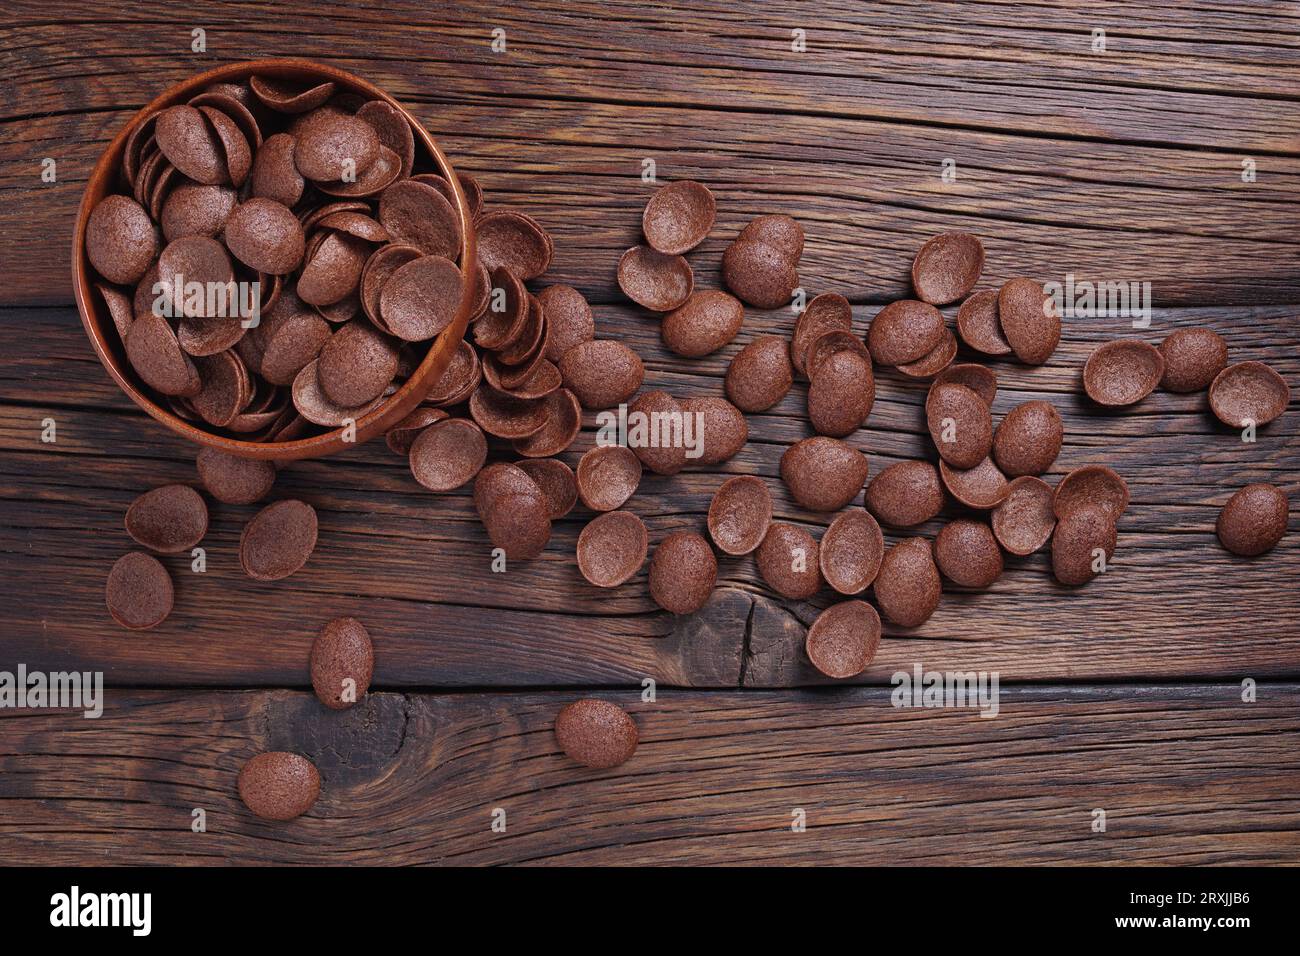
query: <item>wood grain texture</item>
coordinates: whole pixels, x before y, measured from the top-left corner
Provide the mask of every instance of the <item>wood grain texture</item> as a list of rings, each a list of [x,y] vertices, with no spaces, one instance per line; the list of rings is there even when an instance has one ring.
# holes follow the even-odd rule
[[[1296,404],[1248,446],[1206,412],[1204,395],[1155,394],[1135,408],[1101,411],[1079,394],[1080,368],[1096,344],[1128,334],[1156,342],[1176,326],[1208,325],[1226,336],[1234,359],[1259,358],[1300,384],[1300,242],[1294,224],[1300,193],[1300,15],[1282,3],[1085,4],[780,2],[429,4],[398,0],[372,12],[338,0],[304,7],[213,3],[112,5],[93,0],[61,23],[41,4],[18,2],[0,15],[0,332],[0,668],[103,670],[111,688],[105,718],[0,711],[0,862],[751,863],[1300,863],[1296,705],[1300,697],[1300,548],[1294,531],[1267,557],[1230,557],[1212,534],[1221,503],[1248,481],[1270,481],[1300,495]],[[682,395],[717,395],[730,357],[758,333],[790,333],[791,312],[749,310],[739,339],[712,357],[685,361],[662,348],[656,317],[626,304],[613,279],[619,253],[639,240],[643,159],[654,159],[661,179],[700,178],[718,197],[718,226],[690,257],[699,288],[717,288],[721,250],[754,214],[787,211],[805,225],[802,286],[849,296],[860,335],[880,305],[908,294],[908,266],[922,240],[942,230],[973,230],[986,241],[985,288],[1014,275],[1151,282],[1158,309],[1145,332],[1118,318],[1069,321],[1052,362],[1035,370],[999,359],[995,420],[1022,400],[1048,398],[1065,418],[1066,443],[1048,481],[1083,463],[1114,466],[1133,490],[1112,570],[1081,590],[1055,586],[1045,553],[1014,560],[987,594],[947,592],[934,618],[910,632],[889,627],[875,663],[849,687],[827,688],[802,651],[806,627],[833,596],[791,603],[772,594],[747,558],[721,560],[717,593],[701,613],[677,620],[649,601],[643,572],[613,593],[587,586],[572,561],[585,510],[559,521],[544,557],[495,575],[467,491],[431,496],[381,443],[282,470],[274,495],[307,499],[320,512],[321,543],[304,571],[273,586],[249,581],[237,568],[238,532],[255,509],[213,505],[205,574],[170,556],[178,606],[164,626],[141,636],[111,626],[101,591],[110,564],[131,546],[121,516],[137,494],[166,481],[194,481],[193,450],[149,421],[115,389],[88,346],[71,302],[67,242],[80,192],[101,149],[135,110],[164,87],[217,62],[284,54],[314,57],[365,75],[414,108],[459,166],[480,176],[492,202],[531,212],[555,235],[556,259],[545,281],[575,284],[596,306],[598,329],[644,356],[648,384]],[[820,531],[830,520],[794,505],[777,476],[781,452],[808,433],[802,383],[772,411],[749,417],[750,443],[725,466],[645,479],[632,505],[657,541],[676,528],[700,528],[713,490],[731,473],[765,477],[780,517]],[[618,772],[582,772],[556,752],[550,724],[562,703],[594,688],[630,705],[642,729],[642,750]],[[307,693],[306,658],[317,627],[336,614],[361,616],[375,637],[375,690],[355,712],[329,714]],[[303,751],[320,765],[327,787],[312,815],[285,828],[254,822],[234,798],[234,774],[249,755],[270,747]],[[883,369],[870,422],[854,436],[873,468],[934,454],[921,419],[925,385]],[[1001,674],[1002,714],[890,708],[890,675],[916,666]],[[489,832],[492,807],[508,808],[509,836]],[[209,809],[209,834],[190,834],[190,809]],[[1240,703],[1240,680],[1261,680],[1259,703]],[[809,810],[808,833],[789,832],[792,808]],[[633,695],[647,677],[661,689],[657,705]],[[187,52],[194,26],[207,30],[207,53]],[[57,158],[58,182],[40,183],[42,158]],[[1090,832],[1092,809],[1108,809],[1108,833]],[[489,51],[494,26],[506,29],[508,52]],[[44,419],[57,421],[58,443],[39,441]],[[806,30],[807,52],[790,51],[794,28]],[[1090,48],[1094,28],[1108,31],[1105,53]],[[591,419],[567,461],[591,445]]]
[[[377,680],[387,686],[635,685],[643,678],[691,686],[784,685],[821,681],[802,653],[803,627],[836,597],[824,589],[812,603],[785,603],[761,582],[751,557],[721,560],[718,592],[705,611],[678,620],[650,601],[643,571],[611,593],[586,584],[572,562],[577,535],[591,514],[581,507],[558,523],[543,558],[492,574],[489,545],[465,488],[445,496],[426,493],[380,441],[321,462],[297,463],[282,470],[274,495],[307,499],[320,512],[321,540],[306,570],[273,586],[248,580],[237,565],[238,532],[257,508],[213,505],[206,573],[191,574],[188,557],[165,558],[178,584],[177,610],[147,639],[104,640],[103,574],[131,546],[120,517],[137,494],[166,481],[194,481],[191,452],[179,439],[139,426],[139,416],[104,378],[66,309],[26,310],[24,323],[66,360],[23,362],[0,369],[0,548],[16,557],[8,585],[24,597],[12,615],[11,640],[28,661],[107,669],[113,680],[127,682],[305,684],[305,656],[315,630],[333,615],[354,614],[370,623],[379,649]],[[1052,581],[1047,552],[1007,562],[1008,572],[985,594],[949,592],[929,622],[907,632],[887,625],[884,650],[859,681],[880,682],[917,659],[934,667],[1000,668],[1009,680],[1295,676],[1300,650],[1300,591],[1280,586],[1300,569],[1300,547],[1293,535],[1261,559],[1234,558],[1219,546],[1212,530],[1220,506],[1237,486],[1263,479],[1300,494],[1300,443],[1292,410],[1247,446],[1204,410],[1205,395],[1156,394],[1134,408],[1105,414],[1077,395],[1077,372],[1098,337],[1120,332],[1068,325],[1064,343],[1047,366],[1035,369],[998,361],[1001,388],[993,409],[999,416],[1021,401],[1046,397],[1063,415],[1067,440],[1049,481],[1082,464],[1108,463],[1129,480],[1132,496],[1112,571],[1082,589],[1063,589]],[[777,517],[821,530],[832,516],[807,512],[791,500],[778,474],[784,448],[808,434],[802,384],[771,412],[749,416],[750,442],[721,469],[691,470],[669,479],[648,474],[630,507],[651,527],[652,544],[674,529],[700,529],[715,487],[729,474],[761,474],[775,497]],[[728,358],[756,333],[789,331],[789,312],[750,313],[742,339],[703,361],[680,360],[664,350],[653,321],[622,307],[600,307],[600,329],[615,329],[647,359],[647,384],[690,395],[719,394]],[[866,451],[874,473],[899,459],[934,456],[921,416],[925,385],[882,370],[871,420],[849,440]],[[1294,316],[1287,309],[1162,311],[1153,318],[1153,332],[1209,321],[1226,335],[1236,355],[1263,358],[1293,381],[1300,377]],[[913,532],[929,536],[963,509],[951,501],[942,516]],[[578,444],[564,456],[572,465],[594,439],[591,419]],[[59,442],[41,444],[41,421],[59,422]],[[72,405],[27,404],[40,394],[58,394]]]
[[[554,715],[574,694],[371,695],[353,712],[329,713],[310,695],[285,691],[228,693],[117,691],[102,719],[51,713],[0,718],[0,861],[201,864],[205,863],[562,864],[1105,864],[1300,863],[1300,715],[1300,687],[1262,685],[1257,703],[1242,703],[1238,686],[1003,689],[999,716],[983,720],[972,710],[894,709],[886,689],[751,693],[665,693],[650,705],[633,695],[611,695],[634,713],[642,740],[632,760],[611,772],[582,769],[559,753],[552,730]],[[321,797],[307,815],[284,825],[255,820],[237,800],[234,778],[245,761],[262,749],[291,749],[315,760],[323,778]],[[205,810],[207,833],[190,832],[195,807]],[[496,809],[505,810],[506,833],[489,829]],[[806,832],[791,831],[796,808],[806,813]],[[1093,833],[1094,810],[1106,811],[1106,831]]]
[[[52,24],[40,13],[12,19],[0,49],[0,73],[15,95],[0,95],[0,196],[0,260],[27,263],[6,292],[10,302],[66,303],[69,223],[90,168],[111,135],[159,90],[210,64],[292,52],[362,72],[411,106],[464,169],[490,173],[492,187],[546,221],[559,240],[553,280],[591,283],[589,262],[634,243],[648,187],[638,181],[643,158],[654,158],[664,178],[700,177],[719,192],[722,229],[700,252],[716,259],[726,235],[760,212],[790,212],[810,224],[802,277],[809,286],[879,303],[903,295],[912,251],[937,230],[962,227],[987,236],[994,262],[1045,278],[1064,274],[1152,281],[1162,304],[1300,302],[1293,210],[1300,188],[1300,47],[1284,28],[1295,17],[1272,3],[1234,13],[1188,4],[1107,6],[1106,10],[1034,8],[1034,23],[996,4],[863,4],[841,1],[799,15],[780,3],[738,10],[727,4],[564,4],[546,11],[473,3],[447,7],[398,2],[368,13],[347,4],[314,4],[307,32],[290,12],[261,7],[187,3],[181,23],[147,2],[125,17],[114,4],[88,3],[76,25]],[[208,30],[208,53],[188,52],[190,25]],[[59,183],[40,183],[40,159],[59,159]],[[1106,53],[1091,53],[1091,30],[1110,29]],[[507,52],[491,53],[491,29],[506,29]],[[615,296],[611,269],[596,284],[603,301]],[[794,28],[807,31],[808,52],[790,51]],[[1241,182],[1243,158],[1256,162],[1257,182]],[[948,158],[958,164],[956,183],[939,177]],[[94,48],[95,58],[68,55],[69,48]],[[365,55],[348,55],[365,36]]]

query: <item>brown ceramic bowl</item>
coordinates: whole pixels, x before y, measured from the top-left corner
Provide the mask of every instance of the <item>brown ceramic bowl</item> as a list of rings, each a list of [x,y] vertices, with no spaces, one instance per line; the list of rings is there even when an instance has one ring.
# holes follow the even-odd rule
[[[356,442],[343,442],[343,428],[288,442],[253,442],[220,435],[178,417],[156,402],[131,366],[105,306],[92,284],[96,277],[85,253],[85,229],[91,209],[116,187],[125,143],[132,130],[153,112],[185,102],[212,83],[242,81],[255,74],[303,82],[334,81],[340,91],[354,92],[372,99],[382,99],[396,107],[412,126],[416,143],[417,160],[431,161],[452,186],[462,232],[460,261],[466,289],[474,288],[475,236],[467,200],[448,159],[418,120],[387,93],[370,83],[336,68],[305,60],[269,59],[230,64],[204,72],[168,89],[134,116],[110,143],[92,171],[79,208],[73,238],[73,278],[76,300],[85,329],[103,365],[122,389],[143,410],[176,433],[197,443],[249,458],[289,460],[327,455],[385,432],[416,407],[447,366],[465,334],[472,297],[465,296],[451,325],[436,337],[419,367],[395,394],[356,422]]]

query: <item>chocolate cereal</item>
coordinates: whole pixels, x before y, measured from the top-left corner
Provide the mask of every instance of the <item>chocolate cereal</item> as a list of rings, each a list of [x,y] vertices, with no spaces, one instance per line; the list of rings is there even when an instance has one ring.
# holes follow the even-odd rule
[[[942,459],[955,468],[962,469],[974,468],[992,449],[992,426],[989,408],[975,392],[964,386],[951,383],[941,383],[931,387],[926,402],[926,416],[930,435]]]
[[[340,427],[350,420],[355,422],[376,407],[382,400],[382,396],[358,407],[344,407],[331,402],[321,389],[317,373],[318,363],[313,360],[295,375],[291,391],[294,408],[308,421],[314,424],[331,427]]]
[[[722,273],[725,284],[741,300],[757,308],[776,309],[788,303],[799,284],[798,268],[799,253],[793,253],[793,244],[788,242],[789,234],[783,232],[778,244],[757,237],[758,233],[747,234],[748,228],[724,250],[722,261]],[[800,231],[799,252],[802,252],[802,235]]]
[[[287,133],[276,133],[266,138],[254,159],[251,174],[251,196],[268,199],[289,207],[296,205],[301,198],[305,188],[305,180],[297,168],[294,158],[296,140]]]
[[[494,508],[481,513],[480,517],[492,546],[510,560],[531,560],[542,553],[550,539],[551,528],[549,503],[539,489],[529,493],[507,493],[494,500]]]
[[[423,405],[418,407],[395,425],[385,435],[385,441],[390,450],[403,457],[409,456],[410,449],[416,438],[428,427],[436,422],[446,420],[449,416],[447,412],[439,408]]]
[[[756,565],[762,579],[777,593],[791,600],[804,600],[813,596],[820,588],[822,581],[819,563],[819,549],[817,541],[805,528],[786,523],[777,522],[771,524],[756,551]]]
[[[548,326],[548,335],[544,355],[547,360],[558,363],[568,349],[594,338],[594,318],[590,305],[578,291],[567,285],[553,285],[543,289],[536,296],[544,309]]]
[[[642,477],[642,463],[633,451],[623,446],[611,445],[592,448],[583,455],[579,462],[576,475],[578,493],[585,506],[596,511],[612,511],[621,507],[636,491]]]
[[[125,526],[128,533],[136,542],[158,553],[174,553],[190,550],[202,540],[208,529],[208,510],[201,496],[190,485],[172,484],[155,488],[136,499],[126,511]]]
[[[374,128],[363,120],[342,111],[317,110],[306,117],[296,128],[295,164],[306,179],[317,181],[339,181],[350,172],[363,173],[379,158],[380,142]]]
[[[1060,340],[1061,323],[1051,296],[1046,294],[1041,284],[1031,279],[1020,277],[1011,279],[1000,288],[998,302],[998,319],[1004,336],[1019,360],[1030,365],[1042,365],[1052,354]]]
[[[732,458],[743,448],[748,438],[748,426],[744,417],[737,408],[725,399],[713,395],[700,398],[685,398],[678,400],[684,415],[701,415],[702,429],[702,453],[699,458],[685,460],[688,465],[706,466],[719,464]]]
[[[680,255],[694,248],[707,237],[715,219],[716,203],[710,190],[698,182],[684,180],[665,185],[655,192],[645,207],[642,224],[647,243],[656,250],[667,255]]]
[[[993,443],[993,456],[1002,473],[1011,477],[1043,474],[1057,458],[1063,442],[1063,424],[1058,412],[1049,401],[1035,400],[1018,405],[1006,414],[995,431]]]
[[[411,174],[415,158],[415,147],[413,134],[409,124],[397,108],[382,100],[375,100],[363,104],[356,112],[356,118],[368,124],[374,131],[379,143],[394,152],[402,160],[398,176],[405,177]]]
[[[267,506],[245,525],[240,537],[239,554],[241,566],[249,577],[263,581],[278,580],[292,575],[306,563],[315,548],[317,537],[317,518],[315,509],[300,500],[286,499]]]
[[[1002,330],[998,310],[999,290],[983,290],[972,295],[961,304],[956,317],[957,330],[961,338],[970,348],[985,354],[997,356],[1010,354],[1012,349]]]
[[[298,114],[321,107],[335,92],[335,83],[328,81],[307,87],[277,78],[254,76],[250,77],[249,87],[260,102],[272,110],[283,113]]]
[[[744,475],[728,479],[719,486],[710,503],[707,522],[711,537],[720,550],[731,555],[743,555],[754,551],[762,541],[771,523],[773,508],[771,496],[764,482],[759,477]]]
[[[694,291],[685,302],[664,317],[661,324],[661,332],[665,345],[676,354],[692,358],[708,355],[732,341],[742,326],[744,313],[743,307],[739,300],[725,292],[714,290]]]
[[[515,464],[530,477],[542,491],[548,504],[550,520],[554,521],[567,515],[574,507],[578,498],[578,487],[574,472],[566,463],[554,458],[522,459]]]
[[[412,260],[397,268],[384,284],[379,296],[379,308],[384,330],[403,340],[411,342],[428,340],[451,324],[463,293],[463,279],[457,266],[448,259],[437,256],[423,256]]]
[[[674,442],[670,433],[663,433],[651,426],[647,431],[646,440],[636,443],[632,450],[644,466],[657,474],[670,475],[677,473],[686,463],[686,449],[681,442]],[[628,407],[629,417],[634,413],[645,416],[645,421],[681,421],[684,411],[677,400],[662,390],[649,390],[641,393]]]
[[[852,306],[845,297],[836,293],[824,293],[813,298],[798,318],[790,345],[790,356],[794,369],[801,374],[805,374],[808,351],[812,344],[825,333],[836,330],[852,333]]]
[[[1107,514],[1112,522],[1117,521],[1129,504],[1129,490],[1123,478],[1107,466],[1093,465],[1074,469],[1059,481],[1055,490],[1053,507],[1058,519],[1081,506],[1096,506]]]
[[[1044,545],[1052,534],[1056,521],[1053,505],[1053,489],[1038,477],[1020,476],[1010,483],[1007,496],[991,513],[992,530],[1000,545],[1009,553],[1020,556],[1032,554]]]
[[[110,195],[95,206],[87,220],[85,242],[86,253],[94,269],[110,282],[120,284],[133,284],[143,277],[158,252],[158,239],[148,212],[138,203],[126,196]]]
[[[738,237],[739,240],[761,241],[776,249],[787,259],[797,264],[802,255],[805,237],[802,229],[796,220],[786,214],[770,214],[757,217],[744,227]]]
[[[125,343],[126,355],[132,367],[145,383],[163,395],[192,397],[202,389],[203,383],[192,360],[181,348],[175,334],[166,320],[150,311],[139,315],[131,325]]]
[[[273,462],[243,458],[206,446],[198,452],[196,463],[199,477],[205,489],[217,500],[223,503],[235,505],[251,504],[261,500],[269,493],[275,481],[276,471]]]
[[[461,418],[449,418],[427,426],[412,442],[409,453],[409,462],[412,475],[421,486],[433,492],[447,492],[463,486],[475,477],[483,466],[487,455],[487,443],[482,431],[474,422]]]
[[[544,549],[551,535],[551,503],[538,484],[517,466],[504,463],[496,463],[481,470],[475,480],[473,499],[490,541],[510,560],[527,560],[537,557]]]
[[[885,552],[880,569],[873,586],[880,612],[885,618],[901,627],[916,627],[927,621],[939,604],[941,593],[941,580],[933,558],[930,542],[923,538],[915,537],[901,540]]]
[[[879,311],[871,323],[868,331],[867,344],[874,362],[887,366],[897,366],[919,360],[926,356],[943,342],[946,329],[942,315],[934,306],[916,300],[902,300],[887,305]]]
[[[1077,586],[1086,583],[1097,575],[1105,562],[1109,562],[1116,547],[1116,528],[1113,515],[1105,508],[1089,502],[1077,504],[1063,514],[1058,510],[1058,520],[1052,536],[1052,566],[1055,577],[1064,586]]]
[[[967,519],[955,519],[944,526],[934,540],[933,551],[936,564],[944,576],[961,586],[976,589],[986,589],[1002,575],[1003,561],[998,542],[989,526],[981,522]]]
[[[793,384],[793,372],[786,340],[777,335],[760,335],[738,352],[732,360],[725,377],[725,391],[731,402],[743,412],[751,413],[764,411],[781,402]]]
[[[819,567],[824,579],[833,589],[842,594],[853,595],[864,591],[875,579],[883,557],[884,543],[880,528],[875,519],[865,511],[851,509],[836,516],[822,536],[819,549]]]
[[[158,560],[142,552],[131,552],[118,559],[108,575],[105,590],[106,607],[113,618],[122,627],[134,630],[149,629],[161,623],[171,612],[174,599],[173,585],[167,571]]]
[[[525,439],[547,427],[547,407],[537,400],[521,400],[500,391],[485,383],[479,386],[469,398],[469,414],[483,431],[496,437],[512,440]]]
[[[997,375],[985,366],[972,363],[951,364],[937,374],[932,383],[932,387],[941,384],[959,384],[971,389],[991,408],[997,393],[998,383]]]
[[[852,433],[865,422],[874,403],[875,385],[870,360],[854,351],[844,350],[833,353],[812,370],[807,402],[809,422],[819,434],[842,438]]]
[[[881,625],[876,610],[868,603],[858,600],[850,600],[834,605],[821,612],[806,634],[805,649],[809,659],[820,672],[833,679],[847,679],[864,671],[876,654],[881,639]]]
[[[665,537],[656,548],[651,560],[648,575],[649,594],[659,606],[675,614],[691,614],[703,607],[711,594],[716,581],[717,561],[709,544],[701,535],[690,531],[677,531]]]
[[[584,578],[596,587],[610,588],[619,586],[635,575],[645,561],[648,548],[647,530],[641,519],[628,511],[612,511],[600,515],[587,524],[579,535],[577,546],[577,563]]]
[[[838,329],[833,329],[822,333],[811,342],[805,352],[804,372],[811,381],[818,367],[830,357],[838,352],[851,351],[870,364],[870,354],[864,342],[851,331]]]
[[[1211,409],[1219,420],[1235,428],[1244,428],[1249,423],[1262,426],[1278,418],[1286,409],[1290,399],[1290,390],[1285,380],[1273,369],[1261,362],[1247,361],[1227,367],[1216,376],[1209,388],[1209,401]]]
[[[441,376],[431,387],[425,399],[428,404],[444,407],[456,404],[466,400],[481,385],[482,375],[482,366],[477,352],[469,342],[462,341]]]
[[[666,255],[647,246],[636,246],[626,251],[619,261],[617,275],[619,286],[627,297],[650,311],[669,312],[678,308],[686,302],[693,291],[694,281],[690,266],[681,255]]]
[[[369,633],[359,620],[349,617],[332,619],[320,631],[314,641],[309,658],[309,669],[312,685],[318,699],[330,709],[340,710],[349,708],[363,697],[368,689],[373,673],[373,648]]]
[[[868,461],[863,453],[834,438],[817,436],[799,442],[787,449],[780,461],[780,473],[787,487],[797,502],[809,510],[828,512],[840,509],[859,493],[868,473]]]
[[[1084,366],[1083,377],[1085,391],[1092,400],[1103,406],[1124,406],[1134,404],[1149,395],[1160,382],[1164,371],[1164,361],[1162,353],[1152,345],[1137,339],[1120,339],[1103,344],[1095,349]]]
[[[574,393],[584,408],[598,410],[611,408],[627,401],[639,388],[644,377],[644,367],[639,356],[623,343],[607,340],[596,340],[580,343],[567,351],[561,359],[558,366],[565,387]]]
[[[876,475],[868,485],[864,494],[864,503],[867,510],[883,523],[894,527],[910,527],[924,523],[939,514],[944,504],[944,492],[937,469],[928,461],[916,460],[897,462],[888,466]]]
[[[553,243],[548,233],[537,221],[523,213],[506,210],[497,210],[479,215],[475,221],[479,260],[490,270],[499,267],[506,268],[523,282],[539,277],[549,268],[553,254]]]
[[[120,338],[125,342],[130,326],[134,320],[133,302],[130,297],[111,285],[101,282],[93,284],[104,302]]]
[[[358,288],[363,269],[371,250],[371,240],[357,237],[340,230],[317,233],[322,237],[307,248],[303,266],[296,285],[296,292],[303,301],[322,308],[334,305],[341,307],[346,299],[349,315],[352,311],[351,298]]]
[[[408,179],[396,182],[382,192],[378,207],[378,220],[394,240],[417,247],[425,256],[452,259],[457,256],[461,242],[459,222],[454,208],[439,191],[425,183]],[[480,260],[489,268],[496,264],[485,255],[480,246]]]
[[[957,469],[941,459],[939,465],[940,476],[949,493],[961,503],[971,508],[990,509],[1000,504],[1009,494],[1010,486],[1005,476],[990,457],[986,457],[972,469]]]
[[[264,819],[281,822],[296,818],[310,810],[319,795],[320,777],[316,768],[309,760],[297,754],[282,752],[266,752],[253,757],[240,770],[237,782],[238,791],[242,802],[255,815]]]
[[[930,239],[919,249],[912,266],[911,274],[914,290],[921,301],[935,305],[943,305],[958,301],[968,294],[980,277],[984,261],[983,246],[977,237],[968,233],[954,232],[940,235]]]
[[[635,722],[623,709],[612,703],[588,697],[566,705],[558,714],[555,721],[555,735],[560,747],[569,758],[584,766],[595,769],[608,769],[626,762],[635,752],[638,742],[638,732]]]
[[[1271,550],[1281,539],[1287,530],[1289,503],[1286,494],[1275,486],[1263,483],[1254,483],[1245,486],[1232,495],[1222,509],[1216,523],[1216,533],[1223,546],[1232,553],[1244,556],[1256,556]]]
[[[1220,335],[1207,328],[1182,328],[1171,333],[1158,345],[1164,360],[1164,371],[1159,385],[1166,390],[1179,393],[1188,393],[1206,389],[1218,374],[1227,366],[1228,352],[1226,343]]]
[[[200,391],[190,398],[190,408],[203,420],[217,427],[228,427],[242,408],[246,406],[251,398],[251,383],[245,367],[234,351],[227,350],[211,356],[199,357],[195,359],[196,368],[203,383]]]
[[[396,342],[360,318],[340,326],[320,350],[317,366],[317,377],[320,387],[331,402],[344,407],[361,406],[381,396],[393,379],[398,367],[398,348]]]
[[[155,142],[165,159],[190,180],[206,184],[216,184],[228,181],[229,175],[222,146],[215,132],[200,110],[190,105],[176,105],[162,111],[157,117],[154,128]]]
[[[224,237],[229,251],[241,262],[254,270],[272,275],[282,275],[290,273],[302,263],[305,249],[305,241],[301,223],[286,206],[273,200],[255,197],[240,204],[232,211],[225,224]]]
[[[275,385],[291,385],[304,367],[316,359],[333,334],[329,323],[299,299],[294,291],[285,291],[271,312],[263,316],[261,323],[247,334],[246,338],[259,356],[255,366],[250,363],[249,368],[269,383]]]
[[[581,429],[581,408],[575,395],[567,389],[558,388],[539,400],[546,423],[542,428],[527,437],[515,440],[513,446],[517,454],[533,458],[544,458],[559,454],[568,449],[575,441]]]
[[[932,351],[918,360],[897,366],[898,371],[912,378],[929,378],[937,375],[950,365],[956,357],[957,349],[957,340],[953,333],[945,328],[942,341]]]

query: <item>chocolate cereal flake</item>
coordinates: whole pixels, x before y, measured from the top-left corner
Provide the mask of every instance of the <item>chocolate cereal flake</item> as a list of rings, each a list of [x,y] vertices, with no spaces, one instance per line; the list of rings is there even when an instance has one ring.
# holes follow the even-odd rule
[[[123,627],[134,630],[149,629],[161,623],[171,612],[174,599],[173,585],[165,568],[153,557],[142,552],[131,552],[118,559],[109,573],[105,590],[105,597],[107,609],[116,622]]]
[[[306,563],[315,547],[317,536],[317,518],[315,510],[309,504],[293,499],[286,499],[267,506],[245,525],[240,538],[239,552],[241,565],[248,576],[257,580],[268,581],[278,580],[292,575]]]
[[[600,515],[587,524],[580,534],[577,544],[577,563],[584,578],[593,585],[604,588],[617,587],[635,575],[645,561],[648,548],[647,530],[641,519],[628,511],[612,511]]]
[[[850,595],[861,593],[875,580],[883,557],[884,545],[882,532],[875,519],[866,511],[851,509],[836,516],[822,536],[819,551],[819,566],[823,577],[832,588],[841,594]]]
[[[881,623],[876,610],[865,601],[851,600],[833,605],[821,612],[806,635],[805,649],[810,661],[822,673],[834,679],[846,679],[861,673],[875,657],[881,638]]]
[[[638,732],[635,722],[623,709],[612,703],[598,699],[586,698],[567,705],[558,713],[555,722],[555,734],[560,747],[569,758],[584,766],[595,769],[608,769],[626,762],[635,752],[638,741]]]
[[[729,478],[719,486],[709,506],[707,523],[711,537],[720,550],[731,555],[743,555],[754,551],[763,540],[771,523],[773,508],[771,495],[762,479],[748,475]]]

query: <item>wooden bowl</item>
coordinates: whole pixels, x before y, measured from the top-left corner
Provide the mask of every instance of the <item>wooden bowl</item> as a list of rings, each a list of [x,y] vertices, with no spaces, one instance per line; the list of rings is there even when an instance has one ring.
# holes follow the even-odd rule
[[[327,65],[297,59],[268,59],[230,64],[197,75],[167,90],[135,115],[110,143],[90,175],[78,212],[73,239],[73,278],[75,295],[82,322],[101,362],[124,392],[148,414],[178,434],[199,444],[248,458],[288,460],[325,456],[383,433],[411,412],[439,379],[465,335],[475,282],[476,242],[468,201],[447,157],[415,117],[382,89],[349,73]],[[125,356],[124,348],[105,305],[92,283],[98,278],[88,260],[85,249],[86,223],[93,208],[117,187],[125,142],[133,129],[154,112],[187,101],[212,83],[245,81],[254,74],[311,84],[333,80],[338,89],[385,101],[397,108],[411,125],[415,138],[417,159],[431,160],[451,186],[462,235],[460,266],[466,292],[452,322],[434,340],[420,365],[398,391],[355,423],[355,441],[344,442],[344,428],[286,442],[253,442],[219,434],[182,419],[156,402]]]

